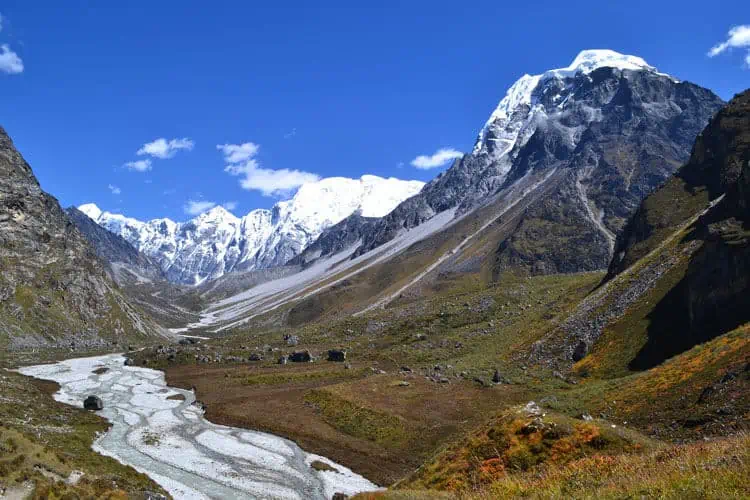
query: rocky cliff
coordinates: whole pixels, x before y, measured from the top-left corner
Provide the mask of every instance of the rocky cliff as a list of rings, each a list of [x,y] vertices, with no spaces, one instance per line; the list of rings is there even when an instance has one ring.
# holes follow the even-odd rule
[[[58,346],[82,348],[106,347],[139,339],[147,339],[165,333],[125,300],[109,277],[94,251],[54,198],[42,190],[30,167],[16,149],[6,132],[0,127],[0,343],[11,348]]]

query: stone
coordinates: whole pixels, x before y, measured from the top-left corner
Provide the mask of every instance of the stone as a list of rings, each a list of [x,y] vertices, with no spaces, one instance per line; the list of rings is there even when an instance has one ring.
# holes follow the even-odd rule
[[[287,364],[288,360],[289,359],[285,356],[282,356],[278,359],[277,364],[282,365],[283,365]]]
[[[295,335],[285,335],[284,338],[288,346],[295,346],[299,344],[299,337]]]
[[[345,350],[332,349],[328,351],[328,361],[337,362],[342,362],[346,361],[346,356],[347,354]]]
[[[578,343],[574,349],[572,356],[573,361],[577,362],[585,357],[588,351],[588,347],[586,343],[582,340],[578,342]]]
[[[84,408],[88,410],[94,411],[98,411],[103,409],[103,401],[97,396],[92,395],[87,397],[84,401]]]
[[[492,382],[496,384],[500,384],[507,383],[506,379],[500,374],[499,370],[495,369],[492,379]]]
[[[289,361],[294,362],[312,362],[313,358],[311,354],[307,349],[303,351],[296,351],[289,355]]]
[[[262,361],[263,360],[263,356],[259,353],[255,352],[251,354],[250,355],[248,359],[248,360],[252,362]]]
[[[340,492],[336,492],[332,497],[332,500],[346,500],[350,498],[349,496],[345,494]]]

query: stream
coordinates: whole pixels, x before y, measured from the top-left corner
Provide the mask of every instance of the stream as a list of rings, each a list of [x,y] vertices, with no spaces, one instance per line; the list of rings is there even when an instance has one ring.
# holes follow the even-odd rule
[[[379,489],[376,485],[348,469],[325,458],[305,452],[293,442],[270,434],[217,425],[206,420],[201,409],[196,405],[193,392],[167,386],[163,372],[145,368],[124,366],[125,356],[114,354],[102,356],[72,359],[52,364],[24,367],[18,370],[21,374],[57,382],[61,387],[54,397],[58,401],[82,408],[86,396],[95,395],[102,399],[105,408],[97,413],[111,422],[111,429],[94,440],[93,449],[145,473],[177,499],[240,499],[244,498],[313,499],[330,499],[337,491],[348,495]],[[327,464],[335,470],[317,471],[309,465],[316,460]]]

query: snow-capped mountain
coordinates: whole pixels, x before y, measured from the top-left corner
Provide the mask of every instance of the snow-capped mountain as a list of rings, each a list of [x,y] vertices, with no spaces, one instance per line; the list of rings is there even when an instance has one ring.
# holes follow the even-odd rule
[[[458,216],[505,196],[511,204],[516,197],[512,187],[555,173],[545,185],[546,193],[524,195],[527,206],[509,237],[495,248],[495,266],[526,266],[542,272],[563,272],[605,268],[613,251],[614,238],[643,198],[688,159],[693,140],[723,103],[721,99],[708,90],[662,73],[641,58],[606,50],[587,50],[580,52],[569,66],[519,78],[508,90],[479,132],[473,149],[423,188],[419,195],[407,200],[383,218],[365,225],[340,223],[326,234],[325,242],[361,242],[355,257],[373,249],[448,209],[455,209]],[[335,244],[325,249],[318,245],[296,259],[304,263],[339,250]],[[340,228],[341,232],[356,228],[356,238],[329,233]],[[587,252],[571,251],[580,244]]]
[[[403,201],[419,192],[425,183],[366,175],[358,179],[334,177],[302,185],[292,199],[276,203],[270,210],[257,209],[240,218],[218,206],[182,224],[165,218],[145,222],[118,214],[103,211],[93,204],[80,205],[79,210],[108,230],[123,237],[139,250],[157,262],[171,281],[194,284],[217,277],[236,269],[251,270],[281,265],[297,255],[326,229],[356,212],[366,217],[382,217]]]

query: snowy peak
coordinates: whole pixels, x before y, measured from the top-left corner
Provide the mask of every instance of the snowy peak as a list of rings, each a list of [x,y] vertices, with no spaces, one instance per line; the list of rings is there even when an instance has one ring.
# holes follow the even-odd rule
[[[625,55],[612,50],[604,49],[582,50],[568,67],[548,71],[543,75],[546,77],[569,77],[574,76],[578,73],[588,74],[599,68],[606,67],[610,67],[622,70],[641,70],[656,71],[656,68],[650,65],[643,59],[639,57],[630,55]]]
[[[220,276],[238,268],[245,270],[258,269],[281,265],[297,255],[316,239],[326,229],[357,211],[367,217],[380,217],[391,211],[401,202],[419,192],[425,184],[419,181],[403,181],[398,179],[366,175],[358,179],[338,177],[328,178],[301,186],[292,199],[276,203],[271,210],[255,209],[240,219],[221,206],[217,206],[182,224],[165,218],[145,222],[100,210],[95,204],[80,205],[79,210],[108,230],[123,237],[139,250],[157,262],[170,280],[192,284]]]
[[[99,219],[103,212],[97,205],[92,203],[87,203],[89,204],[84,204],[78,207],[78,210],[87,215],[91,219],[95,221]]]
[[[546,110],[539,106],[538,98],[542,88],[553,86],[554,82],[561,81],[556,87],[565,88],[564,81],[580,74],[587,75],[600,68],[608,67],[623,71],[647,71],[657,75],[666,77],[676,82],[671,76],[660,73],[640,57],[622,54],[608,49],[582,50],[569,66],[550,70],[538,75],[525,75],[518,79],[509,89],[478,134],[473,151],[474,155],[485,153],[496,159],[511,152],[513,148],[533,133],[535,122],[546,117]],[[562,92],[558,92],[560,98],[558,108],[562,108],[567,101]],[[572,94],[568,88],[567,96]]]

